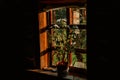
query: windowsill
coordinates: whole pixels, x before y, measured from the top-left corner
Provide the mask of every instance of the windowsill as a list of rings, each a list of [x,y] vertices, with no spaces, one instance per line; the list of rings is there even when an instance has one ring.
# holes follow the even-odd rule
[[[47,71],[42,70],[38,69],[28,69],[30,70],[26,70],[34,73],[37,73],[45,75],[47,79],[47,76],[56,77],[57,77],[57,72]],[[63,77],[63,80],[74,80],[72,79],[78,77],[79,76],[76,76],[71,73],[69,74],[65,77]],[[79,77],[79,79],[82,80],[88,80],[85,78]]]

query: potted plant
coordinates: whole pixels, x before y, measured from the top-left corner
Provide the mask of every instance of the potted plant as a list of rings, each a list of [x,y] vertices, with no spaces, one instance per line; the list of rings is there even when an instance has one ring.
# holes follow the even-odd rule
[[[60,76],[66,76],[68,71],[68,57],[67,46],[64,44],[68,44],[67,37],[68,25],[67,27],[66,20],[65,22],[62,18],[59,22],[56,23],[58,24],[53,25],[54,29],[53,30],[53,37],[52,38],[55,50],[55,54],[57,55],[57,59],[58,61],[56,65],[57,67],[58,76],[62,77]]]
[[[69,63],[68,58],[69,60],[69,55],[73,50],[74,52],[74,44],[76,43],[72,42],[73,40],[73,35],[74,37],[78,34],[76,31],[76,34],[74,30],[74,33],[67,24],[65,20],[63,19],[62,19],[58,22],[56,22],[58,23],[51,26],[52,32],[52,33],[51,37],[52,41],[48,40],[53,43],[52,47],[54,47],[55,51],[55,53],[54,53],[57,57],[57,65],[56,63],[57,68],[58,76],[66,76],[68,72],[69,67]]]

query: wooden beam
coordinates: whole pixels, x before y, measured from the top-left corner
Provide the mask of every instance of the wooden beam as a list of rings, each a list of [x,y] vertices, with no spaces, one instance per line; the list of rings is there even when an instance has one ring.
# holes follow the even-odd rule
[[[41,70],[43,67],[47,67],[48,65],[48,53],[47,52],[43,55],[41,55],[42,52],[46,51],[48,47],[47,40],[47,31],[43,31],[45,32],[40,33],[39,37],[40,41],[40,63],[41,65],[40,66]],[[39,30],[43,30],[42,29],[46,28],[47,24],[46,16],[46,12],[41,12],[43,13],[38,13],[39,25]],[[42,31],[40,31],[40,32],[41,32]]]
[[[73,24],[68,26],[71,26],[69,27],[78,26],[79,29],[86,29],[86,25],[75,25]]]
[[[46,4],[58,4],[71,3],[86,3],[87,0],[39,0],[39,3]]]
[[[86,6],[87,2],[87,0],[39,0],[38,3],[38,7],[39,11],[46,11],[50,9],[62,7],[66,7],[64,6],[69,7],[76,7],[74,6],[78,7],[82,7]]]

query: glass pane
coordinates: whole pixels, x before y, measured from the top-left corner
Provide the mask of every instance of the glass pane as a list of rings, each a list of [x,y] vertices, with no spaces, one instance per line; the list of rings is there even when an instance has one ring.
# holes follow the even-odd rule
[[[70,35],[69,33],[70,38],[72,41],[72,45],[70,46],[73,46],[74,50],[72,52],[72,66],[82,68],[86,68],[87,63],[86,62],[87,58],[86,60],[87,57],[85,56],[88,54],[84,53],[76,52],[76,49],[82,50],[86,50],[87,46],[86,48],[86,39],[87,37],[86,33],[86,29],[79,29],[78,26],[73,26],[70,30]]]
[[[81,24],[86,24],[87,20],[86,13],[86,8],[82,8],[80,9],[81,17]]]
[[[86,49],[86,40],[87,36],[86,33],[86,29],[84,29],[74,28],[74,27],[78,27],[77,26],[73,26],[73,27],[73,29],[71,29],[72,32],[73,33],[68,35],[71,36],[72,43],[74,46],[74,48],[81,49]]]
[[[76,41],[76,47],[82,49],[86,49],[86,30],[85,29],[81,29],[80,31],[80,35],[79,33],[77,37],[79,39],[77,40]]]
[[[54,51],[53,49],[52,56],[52,65],[56,65],[57,62],[62,60],[63,56],[64,58],[63,54],[67,52],[64,50],[65,46],[64,46],[67,42],[66,43],[67,39],[67,29],[51,29],[53,33],[52,34],[52,38],[51,36],[52,40],[52,45],[55,49]],[[64,61],[65,60],[67,60],[67,55],[66,53]]]
[[[73,24],[80,24],[80,13],[79,8],[73,11]]]
[[[87,54],[86,53],[82,53],[76,54],[74,51],[72,54],[72,66],[80,68],[84,68],[87,69]]]
[[[73,14],[73,24],[77,24],[86,25],[87,20],[86,9],[87,8],[72,8]]]
[[[53,10],[53,22],[51,23],[56,24],[58,24],[59,23],[61,19],[67,21],[66,16],[66,8],[64,7],[62,8],[57,8]]]

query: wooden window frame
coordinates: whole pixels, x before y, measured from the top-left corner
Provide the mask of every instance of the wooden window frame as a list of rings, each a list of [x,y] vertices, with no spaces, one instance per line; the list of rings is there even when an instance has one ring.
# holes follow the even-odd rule
[[[76,24],[73,24],[73,13],[71,8],[65,8],[67,9],[66,12],[66,13],[70,13],[67,15],[67,25],[69,25],[71,27],[75,25],[76,25]],[[54,22],[52,12],[54,11],[50,10],[51,11],[47,12],[47,15],[49,15],[48,18],[50,20],[46,20],[48,21],[48,24],[46,25],[52,25],[53,20]],[[49,66],[52,67],[56,67],[52,65],[52,55],[51,57],[52,52],[51,52],[50,51],[49,58]],[[69,64],[70,62],[69,67],[72,63],[72,54],[71,53],[67,56],[69,56]],[[78,26],[79,29],[86,29],[86,25],[81,25],[77,24],[77,26]],[[76,53],[86,53],[86,50],[80,49],[75,50],[78,52]],[[51,51],[54,49],[52,48],[51,48]],[[49,27],[50,26],[48,26],[48,27]]]

